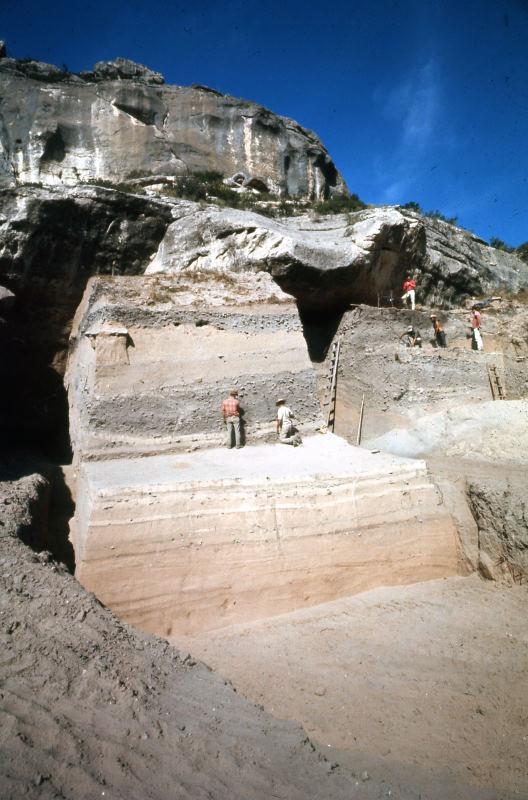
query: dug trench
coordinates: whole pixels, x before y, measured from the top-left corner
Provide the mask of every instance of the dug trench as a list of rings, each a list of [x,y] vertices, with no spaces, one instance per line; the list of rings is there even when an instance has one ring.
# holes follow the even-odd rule
[[[496,319],[498,347],[483,357],[500,361],[510,393],[502,429],[493,417],[494,437],[487,436],[492,403],[483,360],[448,321],[449,353],[438,352],[427,341],[421,351],[408,351],[395,339],[408,323],[407,311],[358,307],[322,324],[299,319],[295,307],[272,305],[257,323],[255,309],[215,310],[178,309],[177,326],[165,307],[148,324],[129,310],[127,320],[115,315],[115,297],[110,297],[112,312],[92,337],[78,337],[79,368],[94,385],[88,404],[73,407],[87,415],[71,429],[76,466],[60,471],[71,478],[79,467],[90,490],[90,474],[124,466],[139,446],[146,460],[163,449],[178,476],[222,439],[220,422],[212,438],[209,413],[190,435],[173,427],[158,438],[156,425],[127,433],[107,411],[112,404],[131,414],[165,414],[183,378],[177,363],[167,364],[167,352],[179,353],[194,383],[193,359],[206,364],[211,386],[193,385],[218,400],[244,366],[241,398],[248,408],[247,449],[228,453],[213,447],[223,461],[202,466],[225,471],[225,458],[244,457],[243,472],[275,470],[282,493],[295,456],[299,455],[286,517],[278,524],[275,500],[273,531],[306,527],[306,506],[320,522],[343,509],[339,539],[353,540],[344,533],[349,513],[361,520],[361,510],[339,503],[351,473],[324,487],[322,506],[309,476],[320,473],[330,435],[314,432],[322,421],[318,403],[306,401],[310,391],[324,395],[331,341],[341,338],[335,433],[355,444],[360,404],[365,394],[361,457],[378,482],[384,458],[386,478],[404,463],[418,485],[397,490],[408,515],[398,522],[385,497],[394,495],[393,484],[363,501],[375,525],[357,526],[353,565],[373,580],[349,590],[350,548],[334,550],[335,528],[298,540],[313,563],[290,561],[285,572],[275,569],[265,542],[256,539],[256,528],[227,520],[238,536],[215,542],[208,575],[217,569],[222,544],[228,571],[244,531],[253,531],[252,558],[238,558],[248,569],[243,603],[251,614],[232,615],[214,586],[212,603],[178,631],[146,624],[192,656],[116,620],[61,567],[66,545],[64,519],[72,515],[72,496],[59,495],[55,513],[48,514],[51,487],[63,492],[65,484],[41,467],[43,455],[53,465],[52,451],[42,444],[38,469],[12,457],[4,484],[4,628],[6,678],[3,687],[7,737],[7,796],[91,796],[96,788],[113,796],[143,797],[146,783],[155,798],[177,789],[182,796],[245,797],[515,797],[527,791],[523,770],[525,717],[519,706],[526,653],[525,592],[526,516],[522,487],[527,469],[522,457],[523,352],[504,345],[503,324],[524,311],[504,308]],[[271,443],[274,399],[286,385],[307,442],[295,451]],[[152,395],[141,398],[144,375],[157,375],[164,405],[152,411]],[[114,325],[100,356],[113,361],[116,384],[104,400],[109,363],[87,363]],[[116,364],[115,329],[123,326],[134,345],[125,347],[129,364]],[[178,584],[195,606],[211,586],[192,584],[189,571]],[[320,567],[314,597],[290,577]],[[162,523],[150,519],[137,533],[139,560],[146,561],[145,540]],[[192,531],[183,548],[191,563],[200,556],[199,531]],[[169,495],[159,477],[153,504],[141,490],[139,508],[147,509]],[[379,538],[369,562],[357,548],[373,531]],[[323,483],[344,458],[338,442],[322,477]],[[212,486],[197,501],[224,515]],[[396,536],[401,559],[382,554],[391,534]],[[441,510],[442,533],[428,538],[434,549],[422,546]],[[301,722],[314,744],[307,744],[300,728],[277,721],[276,715]],[[226,365],[225,353],[245,339],[252,342]],[[264,584],[258,549],[271,564],[269,583]],[[256,450],[277,450],[271,462],[256,463]],[[94,318],[81,314],[80,332],[94,331]],[[430,440],[416,434],[417,420],[427,419]],[[227,677],[250,702],[245,704],[217,674]],[[19,535],[41,555],[33,555],[11,535]],[[264,605],[248,600],[250,587],[258,597],[267,594]],[[116,559],[111,552],[118,574],[132,554]],[[269,590],[279,576],[281,604]],[[485,447],[476,452],[473,443],[481,430]],[[260,508],[265,515],[271,491],[268,487]],[[85,501],[77,486],[77,515]],[[282,563],[292,545],[282,541]],[[241,485],[240,473],[225,477]],[[214,674],[194,661],[202,657]],[[448,434],[438,421],[449,418]],[[67,431],[65,416],[56,430]],[[337,566],[326,556],[337,552]]]

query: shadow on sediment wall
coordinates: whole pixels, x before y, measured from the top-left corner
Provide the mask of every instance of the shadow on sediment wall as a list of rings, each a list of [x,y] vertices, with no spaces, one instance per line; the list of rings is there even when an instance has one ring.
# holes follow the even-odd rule
[[[73,549],[69,541],[69,520],[74,514],[74,503],[59,464],[70,464],[72,456],[69,433],[69,413],[67,395],[63,380],[71,321],[84,287],[83,283],[68,292],[64,289],[62,299],[57,289],[47,292],[40,286],[33,289],[12,280],[11,285],[17,301],[0,320],[0,348],[2,355],[0,362],[0,442],[1,446],[0,475],[4,493],[14,498],[8,523],[23,542],[37,552],[50,551],[54,559],[63,563],[72,572],[74,567]]]
[[[303,328],[303,334],[306,341],[309,355],[312,362],[319,363],[324,361],[338,329],[345,310],[334,310],[329,313],[308,311],[298,304],[299,314]]]
[[[69,538],[69,523],[74,514],[75,504],[62,468],[28,452],[19,449],[4,453],[0,467],[0,500],[2,507],[0,517],[0,533],[16,536],[25,544],[37,553],[48,551],[54,560],[62,563],[73,574],[75,567],[74,551]]]

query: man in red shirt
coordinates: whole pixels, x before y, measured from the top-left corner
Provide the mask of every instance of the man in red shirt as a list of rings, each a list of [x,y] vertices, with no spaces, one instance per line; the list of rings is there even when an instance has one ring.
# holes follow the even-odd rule
[[[237,390],[231,390],[230,396],[223,401],[222,406],[222,414],[223,420],[226,426],[227,436],[226,444],[229,449],[233,448],[232,442],[233,430],[235,435],[236,448],[240,449],[242,445],[240,439],[240,404],[238,398],[238,394]]]
[[[471,321],[473,337],[473,349],[479,350],[483,350],[483,344],[480,330],[481,328],[481,314],[476,305],[472,306],[472,317]]]
[[[401,299],[404,301],[409,298],[411,302],[411,307],[414,312],[415,308],[415,292],[416,282],[409,276],[408,276],[403,286],[404,294]]]

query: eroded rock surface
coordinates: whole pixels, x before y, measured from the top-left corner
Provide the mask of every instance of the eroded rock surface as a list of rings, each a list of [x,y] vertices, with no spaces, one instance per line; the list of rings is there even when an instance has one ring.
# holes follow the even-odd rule
[[[518,582],[524,582],[528,573],[528,504],[526,500],[526,476],[528,470],[524,470],[524,480],[522,472],[516,476],[519,480],[506,480],[501,484],[473,480],[469,483],[468,492],[471,505],[479,530],[479,551],[480,555],[479,568],[487,578],[496,579],[506,577]]]
[[[195,171],[216,170],[229,177],[241,172],[247,182],[258,180],[260,186],[276,193],[315,198],[348,193],[345,183],[318,137],[292,120],[274,114],[260,105],[201,87],[166,86],[161,75],[125,59],[96,64],[93,71],[74,75],[51,65],[5,58],[0,60],[0,120],[0,176],[5,184],[40,182],[47,184],[71,184],[96,178],[117,182],[139,175],[180,175]],[[26,98],[22,112],[19,99],[22,95]]]
[[[161,200],[100,188],[84,186],[39,188],[23,186],[2,191],[0,199],[0,271],[18,286],[56,281],[65,286],[84,283],[89,276],[98,273],[141,274],[163,237],[172,219],[171,206]]]
[[[173,273],[207,270],[215,272],[264,270],[270,273],[282,289],[296,297],[304,310],[326,314],[330,308],[344,308],[350,303],[362,303],[388,305],[392,296],[395,305],[401,305],[400,292],[406,275],[412,273],[417,279],[417,300],[420,304],[444,307],[461,303],[469,297],[501,292],[511,296],[528,287],[528,266],[518,258],[490,247],[472,234],[454,226],[392,207],[369,209],[348,214],[319,217],[311,215],[275,220],[255,213],[211,206],[202,209],[198,204],[182,203],[175,206],[173,221],[146,273],[164,272]]]

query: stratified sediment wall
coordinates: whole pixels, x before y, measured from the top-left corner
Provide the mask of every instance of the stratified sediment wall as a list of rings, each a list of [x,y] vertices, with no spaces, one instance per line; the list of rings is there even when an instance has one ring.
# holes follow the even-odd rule
[[[277,398],[283,395],[296,412],[303,430],[313,430],[321,424],[315,377],[296,306],[286,295],[252,307],[235,281],[221,306],[200,301],[200,281],[193,280],[191,302],[179,277],[171,278],[166,302],[159,300],[159,286],[155,278],[92,279],[74,325],[72,351],[67,378],[71,406],[70,427],[76,459],[154,453],[197,446],[221,444],[224,434],[221,411],[222,400],[234,388],[238,389],[246,442],[274,436]],[[261,274],[257,280],[273,283],[269,276]],[[133,300],[124,296],[133,283]]]
[[[428,476],[424,462],[370,454],[330,434],[306,438],[303,447],[295,449],[276,444],[230,452],[218,449],[186,454],[84,464],[80,469],[79,498],[74,531],[78,579],[122,618],[141,628],[165,635],[189,634],[273,615],[347,596],[376,586],[416,582],[454,574],[462,570],[455,525]]]
[[[384,584],[406,583],[449,575],[464,569],[455,526],[422,462],[366,452],[330,434],[315,433],[322,422],[314,371],[297,306],[265,273],[229,275],[219,291],[218,275],[92,278],[75,321],[68,373],[71,430],[78,474],[76,514],[72,526],[77,578],[123,619],[162,635],[190,634],[313,605]],[[244,412],[245,448],[227,451],[220,403],[232,387],[237,387]],[[301,448],[276,443],[276,399],[283,395],[298,417],[304,442]]]

